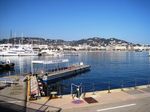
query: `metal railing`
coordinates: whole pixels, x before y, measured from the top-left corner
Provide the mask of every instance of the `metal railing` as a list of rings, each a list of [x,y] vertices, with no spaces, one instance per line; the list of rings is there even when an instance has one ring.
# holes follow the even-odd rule
[[[95,82],[90,83],[90,82],[83,83],[83,82],[76,83],[74,84],[78,85],[82,83],[82,88],[83,93],[90,92],[92,92],[93,96],[96,92],[97,91],[107,90],[109,94],[110,92],[111,94],[111,90],[114,89],[121,89],[119,90],[124,91],[124,88],[132,88],[136,89],[139,87],[137,86],[146,85],[149,89],[150,87],[150,79],[138,78],[134,78],[136,79],[129,80],[113,81],[112,80],[108,81],[93,83]],[[58,84],[57,82],[57,88],[59,88],[54,90],[58,91],[59,95],[70,94],[71,92],[71,83],[65,84],[67,83],[60,83]]]

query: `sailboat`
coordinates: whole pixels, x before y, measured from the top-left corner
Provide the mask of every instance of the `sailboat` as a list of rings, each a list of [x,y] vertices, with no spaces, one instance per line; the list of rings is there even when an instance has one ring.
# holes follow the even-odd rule
[[[23,44],[23,40],[22,40],[22,44],[21,44],[19,39],[19,44],[18,45],[16,44],[12,45],[11,43],[11,46],[7,49],[1,49],[0,56],[38,56],[38,52],[37,52],[33,50],[33,46],[30,44]],[[21,39],[23,39],[23,32],[22,34],[22,38]],[[4,47],[0,46],[2,47],[0,48],[6,48]],[[11,35],[10,37],[12,37],[12,32]]]

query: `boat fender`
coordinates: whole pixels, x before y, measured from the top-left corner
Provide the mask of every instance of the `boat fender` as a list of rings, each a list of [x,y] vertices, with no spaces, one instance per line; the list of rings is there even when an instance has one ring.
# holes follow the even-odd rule
[[[81,61],[79,65],[83,65],[83,61],[82,63]]]
[[[6,61],[7,64],[10,64],[10,60],[8,58]]]

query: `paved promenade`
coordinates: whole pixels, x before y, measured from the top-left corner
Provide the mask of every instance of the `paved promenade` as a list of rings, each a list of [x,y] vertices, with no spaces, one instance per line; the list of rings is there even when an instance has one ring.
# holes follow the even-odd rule
[[[24,112],[26,105],[26,85],[24,81],[23,82],[24,78],[25,77],[17,76],[12,76],[6,77],[4,78],[10,78],[14,80],[16,80],[14,81],[19,83],[15,84],[2,84],[7,86],[4,86],[4,87],[0,89],[0,111],[3,112],[17,112],[19,111]]]
[[[78,99],[79,102],[75,102],[77,101],[76,99],[72,99],[71,95],[66,95],[62,96],[62,98],[51,99],[48,97],[42,98],[35,101],[31,101],[27,103],[27,106],[30,108],[38,109],[43,111],[49,111],[47,110],[54,112],[54,111],[71,112],[100,112],[104,111],[113,112],[127,112],[126,110],[134,108],[132,109],[134,110],[130,112],[138,112],[137,110],[136,109],[140,108],[141,111],[138,111],[141,112],[146,112],[145,109],[146,108],[150,108],[150,88],[147,88],[147,86],[141,86],[136,89],[132,88],[124,89],[124,91],[119,90],[121,89],[111,90],[111,93],[108,93],[108,91],[103,91],[95,92],[95,95],[92,94],[94,93],[88,93],[81,97],[79,101]],[[92,103],[86,102],[84,98],[89,98],[93,97],[92,98],[98,102],[96,103]],[[146,105],[147,107],[143,106]]]
[[[73,99],[71,95],[64,95],[60,97],[51,99],[50,97],[41,97],[40,99],[31,101],[28,100],[29,98],[28,89],[28,87],[26,90],[25,82],[23,82],[22,77],[17,85],[13,84],[9,87],[5,87],[5,88],[0,90],[0,109],[3,109],[3,112],[9,112],[9,110],[12,112],[20,112],[18,111],[27,112],[35,112],[39,111],[54,112],[150,112],[150,89],[146,86],[140,86],[135,89],[136,88],[126,88],[121,91],[121,89],[119,89],[111,90],[109,94],[108,91],[98,91],[94,92],[94,94],[91,92],[85,93],[87,94],[82,94],[81,98],[79,99],[75,98]],[[28,101],[26,103],[26,96]],[[30,81],[31,80],[27,81],[30,82]],[[89,99],[91,100],[86,100]]]

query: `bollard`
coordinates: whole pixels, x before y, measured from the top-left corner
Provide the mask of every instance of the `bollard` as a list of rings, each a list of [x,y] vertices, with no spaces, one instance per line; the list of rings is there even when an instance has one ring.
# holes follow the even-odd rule
[[[92,86],[93,88],[92,87],[93,92],[92,95],[95,95],[95,87],[94,82]]]
[[[137,85],[136,87],[137,83],[136,79],[135,78],[134,89],[137,89]]]
[[[62,91],[62,85],[60,83],[58,93],[59,93],[59,97],[62,98],[61,89]]]
[[[123,87],[124,88],[123,80],[121,86],[121,91],[124,91]]]
[[[150,88],[150,80],[148,80],[148,83],[147,88]]]
[[[86,93],[85,90],[85,86],[81,86],[83,87],[83,92],[82,90],[83,93],[82,98],[85,98]]]
[[[108,82],[108,93],[111,93],[110,88],[110,82]]]

